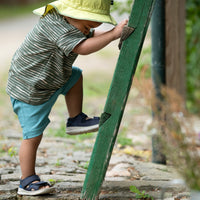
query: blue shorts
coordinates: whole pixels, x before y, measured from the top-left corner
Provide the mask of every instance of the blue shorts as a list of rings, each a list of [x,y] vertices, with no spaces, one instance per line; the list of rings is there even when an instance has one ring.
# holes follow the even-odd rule
[[[36,137],[42,134],[45,129],[50,122],[49,117],[50,112],[57,99],[60,94],[66,95],[69,90],[75,85],[81,76],[82,72],[79,68],[73,66],[72,70],[72,74],[70,78],[66,83],[64,86],[59,89],[52,95],[48,101],[40,105],[32,105],[22,102],[11,97],[11,100],[14,112],[17,114],[19,121],[23,130],[23,139],[28,139]]]

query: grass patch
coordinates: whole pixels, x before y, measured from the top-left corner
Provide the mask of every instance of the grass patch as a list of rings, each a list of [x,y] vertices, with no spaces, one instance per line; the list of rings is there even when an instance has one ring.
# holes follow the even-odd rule
[[[150,78],[151,76],[151,66],[150,68],[151,62],[151,47],[150,45],[148,46],[143,48],[141,54],[138,64],[136,72],[135,76],[136,75],[139,79],[141,72],[144,68],[145,66],[145,74],[144,78]]]
[[[92,73],[86,76],[88,77],[84,79],[84,96],[89,97],[98,97],[96,98],[103,96],[105,97],[107,94],[110,86],[111,80],[111,78],[109,74],[101,73],[103,74],[99,73],[98,72],[98,76],[97,73]]]
[[[109,49],[107,48],[105,48],[101,50],[98,52],[98,56],[99,55],[103,58],[101,59],[111,58],[113,56],[113,52]],[[116,48],[117,48],[117,47],[116,46]]]
[[[78,166],[80,167],[87,170],[89,165],[89,161],[88,161],[84,163],[82,163]]]
[[[66,138],[67,137],[66,133],[66,129],[64,125],[66,123],[62,122],[59,128],[56,129],[52,128],[48,128],[47,133],[47,135],[55,137],[62,137]]]
[[[0,102],[3,102],[5,95],[7,95],[6,91],[5,87],[6,89],[7,80],[8,76],[7,72],[6,72],[2,74],[1,72],[0,77],[0,86],[1,84],[0,91]]]
[[[47,132],[47,135],[55,137],[60,137],[73,139],[77,141],[78,142],[82,141],[86,139],[91,139],[97,136],[95,135],[97,134],[91,133],[84,134],[78,135],[70,135],[66,134],[66,129],[64,121],[63,123],[61,123],[60,127],[55,129],[53,128],[49,128]]]
[[[144,189],[142,192],[135,186],[130,186],[130,191],[136,194],[135,198],[138,199],[142,199],[146,200],[144,199],[149,200],[153,200],[154,198],[149,195],[149,193],[148,195]]]
[[[117,138],[117,143],[121,145],[121,147],[130,146],[134,145],[133,144],[131,139],[129,138],[127,138],[127,132],[128,128],[127,127],[123,127],[121,131],[120,129],[120,131]]]

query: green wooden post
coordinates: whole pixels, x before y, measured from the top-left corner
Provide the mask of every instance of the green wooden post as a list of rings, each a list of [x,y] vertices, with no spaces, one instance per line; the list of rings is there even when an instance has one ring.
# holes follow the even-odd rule
[[[103,114],[101,115],[100,126],[99,130],[92,154],[89,165],[81,195],[81,199],[89,200],[93,200],[98,199],[99,191],[105,176],[112,152],[116,139],[121,120],[127,100],[130,89],[141,51],[148,27],[154,4],[156,0],[135,0],[131,13],[128,25],[129,27],[133,27],[135,30],[128,39],[123,42],[117,65],[115,71],[107,99]]]

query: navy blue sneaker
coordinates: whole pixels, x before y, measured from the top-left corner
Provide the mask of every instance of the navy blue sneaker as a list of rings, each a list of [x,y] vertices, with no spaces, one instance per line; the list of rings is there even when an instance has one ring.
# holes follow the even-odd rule
[[[89,117],[85,114],[81,112],[80,114],[73,118],[68,118],[66,126],[66,133],[70,135],[76,135],[85,133],[94,132],[98,130],[99,126],[99,122],[100,118],[99,117],[87,118]]]

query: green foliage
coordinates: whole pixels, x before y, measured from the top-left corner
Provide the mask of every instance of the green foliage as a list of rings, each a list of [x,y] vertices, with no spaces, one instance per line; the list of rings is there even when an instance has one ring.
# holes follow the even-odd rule
[[[49,183],[52,185],[55,185],[56,181],[55,179],[49,179]]]
[[[58,158],[55,164],[56,168],[57,167],[61,166],[60,159]]]
[[[13,146],[8,149],[8,155],[12,158],[13,156],[16,161],[17,164],[18,162],[17,155],[17,151],[16,147],[13,147]]]
[[[187,97],[188,101],[187,105],[189,109],[196,112],[200,110],[200,80],[200,67],[199,69],[200,63],[200,28],[199,30],[200,24],[200,1],[196,0],[189,0],[191,1],[186,1],[186,9],[187,13],[186,24],[186,50],[187,58],[186,56],[187,67],[186,71],[187,79]]]
[[[89,161],[85,162],[87,163],[81,164],[78,166],[80,167],[87,170],[89,165]]]
[[[17,155],[16,148],[14,147],[10,147],[8,150],[8,155],[11,157],[13,157]]]
[[[62,182],[62,180],[49,179],[48,182],[49,180],[49,182],[52,186],[56,184],[57,183]]]
[[[138,188],[135,186],[130,186],[130,191],[136,194],[136,199],[153,200],[153,196],[152,198],[149,194],[146,194],[146,191],[144,191],[140,192]]]
[[[114,5],[111,7],[113,11],[117,11],[120,15],[124,13],[130,13],[132,8],[133,0],[124,0],[122,1],[114,1]]]

